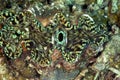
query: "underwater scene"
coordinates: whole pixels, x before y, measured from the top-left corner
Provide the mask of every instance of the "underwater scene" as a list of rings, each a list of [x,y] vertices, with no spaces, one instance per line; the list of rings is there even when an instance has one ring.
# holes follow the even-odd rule
[[[0,80],[120,80],[120,0],[0,0]]]

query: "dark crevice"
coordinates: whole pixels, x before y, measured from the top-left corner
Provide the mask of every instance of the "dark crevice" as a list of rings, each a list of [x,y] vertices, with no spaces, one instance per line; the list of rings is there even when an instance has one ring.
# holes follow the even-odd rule
[[[102,53],[103,52],[97,52],[99,53],[95,56],[94,57],[94,58],[98,58]]]
[[[17,37],[20,37],[21,34],[20,34],[16,32],[15,31],[15,35],[17,35]]]
[[[83,6],[82,4],[82,9],[87,9],[88,7],[87,3],[86,5],[85,3]]]
[[[48,5],[49,4],[51,3],[51,0],[46,0]]]
[[[12,4],[9,0],[6,4],[6,8],[8,8],[8,9],[12,7]]]
[[[93,64],[95,63],[93,62],[89,63],[88,62],[87,67],[94,65]]]
[[[108,21],[107,22],[107,27],[109,32],[112,31],[112,28]]]
[[[72,12],[73,12],[73,5],[72,4],[68,5],[69,7],[69,11]]]
[[[61,33],[58,35],[58,39],[60,42],[63,41],[63,34]]]

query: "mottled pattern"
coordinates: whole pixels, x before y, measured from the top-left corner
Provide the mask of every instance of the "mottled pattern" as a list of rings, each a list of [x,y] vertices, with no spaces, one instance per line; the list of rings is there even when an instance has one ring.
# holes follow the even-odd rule
[[[30,54],[31,60],[43,66],[46,66],[51,63],[50,55],[51,55],[54,49],[56,49],[60,50],[65,61],[72,62],[76,62],[80,57],[83,52],[84,54],[85,49],[90,45],[95,49],[96,49],[109,39],[107,34],[108,34],[106,26],[101,24],[100,25],[96,24],[95,23],[93,19],[88,15],[87,14],[83,14],[79,19],[79,21],[78,25],[72,25],[65,17],[62,13],[56,13],[54,17],[53,18],[53,22],[49,24],[46,28],[43,26],[41,24],[30,12],[26,11],[20,11],[16,12],[13,10],[4,10],[0,12],[0,22],[3,26],[1,30],[0,28],[0,47],[3,47],[5,55],[10,58],[13,59],[19,58],[22,55],[23,51],[22,42],[26,43],[25,44],[24,46]]]
[[[26,11],[12,12],[15,10],[7,10],[9,9],[1,11],[0,20],[1,20],[0,22],[2,25],[2,29],[0,29],[0,40],[1,38],[0,43],[1,43],[0,48],[1,46],[4,50],[5,55],[11,59],[15,59],[21,57],[21,56],[23,52],[23,48],[25,48],[26,48],[28,53],[30,52],[30,56],[31,60],[33,60],[35,62],[39,63],[41,65],[45,65],[50,63],[50,61],[49,57],[50,57],[48,53],[49,53],[48,50],[45,49],[45,47],[49,47],[49,43],[47,43],[47,41],[44,36],[42,32],[43,26],[42,28],[41,24],[30,12]],[[24,47],[23,47],[22,43],[24,43]]]
[[[95,50],[99,49],[99,47],[101,47],[107,40],[108,42],[108,31],[106,25],[102,24],[98,25],[99,24],[95,24],[94,20],[87,14],[83,14],[79,19],[78,25],[74,25],[70,24],[70,22],[65,18],[64,14],[60,13],[57,13],[54,17],[53,23],[56,27],[57,28],[53,29],[56,33],[57,34],[62,31],[63,33],[64,40],[63,40],[64,42],[63,43],[59,43],[59,40],[53,40],[57,43],[56,44],[52,44],[58,49],[61,50],[62,54],[64,59],[69,62],[73,62],[77,61],[80,57],[81,54],[84,53],[85,49],[89,46],[90,46]],[[58,29],[62,29],[58,31],[57,31]],[[67,36],[64,37],[64,36],[65,35]]]

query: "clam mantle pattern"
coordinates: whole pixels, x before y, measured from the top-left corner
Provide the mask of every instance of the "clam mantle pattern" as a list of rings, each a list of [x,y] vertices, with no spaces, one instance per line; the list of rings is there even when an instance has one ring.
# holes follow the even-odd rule
[[[61,51],[63,59],[68,62],[70,63],[74,63],[79,60],[81,56],[87,48],[89,46],[90,46],[96,51],[98,51],[98,48],[108,41],[109,37],[108,30],[105,24],[96,24],[92,17],[91,17],[87,14],[83,14],[78,20],[78,24],[76,25],[71,24],[67,19],[64,14],[65,13],[56,13],[54,16],[52,21],[48,26],[44,27],[37,19],[33,14],[28,11],[23,11],[15,12],[15,11],[11,9],[8,9],[0,11],[0,21],[1,25],[0,32],[0,47],[2,47],[4,52],[5,56],[11,59],[16,59],[21,57],[24,52],[25,52],[30,55],[31,60],[32,60],[42,65],[48,65],[51,63],[51,59],[50,55],[52,54],[54,49]]]

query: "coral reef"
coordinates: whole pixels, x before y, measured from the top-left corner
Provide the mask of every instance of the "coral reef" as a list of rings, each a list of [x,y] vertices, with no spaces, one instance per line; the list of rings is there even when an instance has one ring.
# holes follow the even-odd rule
[[[0,58],[0,80],[120,80],[120,61],[119,57],[120,53],[119,48],[120,44],[120,30],[119,32],[120,24],[120,20],[119,22],[120,14],[120,1],[118,0],[78,0],[26,0],[28,1],[20,0],[0,0]]]

